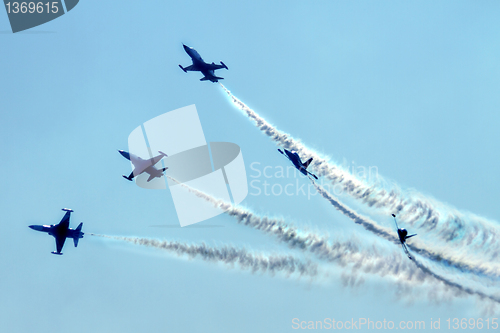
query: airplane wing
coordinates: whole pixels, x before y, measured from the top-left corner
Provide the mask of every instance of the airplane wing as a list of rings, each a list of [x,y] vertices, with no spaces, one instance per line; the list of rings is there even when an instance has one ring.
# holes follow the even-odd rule
[[[70,220],[70,217],[71,211],[66,211],[66,212],[61,221],[57,226],[58,229],[62,228],[64,229],[68,229]]]
[[[399,229],[396,219],[396,215],[394,214],[391,215],[393,216],[396,226],[396,227],[399,231]]]
[[[199,70],[195,65],[191,65],[189,66],[181,68],[185,71],[199,71]]]
[[[60,254],[61,251],[66,239],[67,231],[69,227],[70,217],[72,210],[64,208],[66,212],[61,221],[61,222],[53,227],[54,228],[53,233],[52,233],[55,238],[56,241],[57,253],[54,254]]]
[[[214,70],[219,69],[226,68],[226,67],[222,65],[218,65],[213,63],[211,64],[206,64],[206,67],[210,70]],[[186,69],[187,71],[187,68]]]
[[[60,254],[65,242],[66,238],[66,236],[65,235],[61,236],[55,237],[56,243],[57,253]]]
[[[157,163],[164,157],[166,156],[161,154],[157,156],[152,158],[151,160],[150,158],[151,164],[151,166],[153,166]]]
[[[405,244],[404,243],[400,243],[402,244],[402,247],[406,255],[407,255],[409,259],[413,259],[412,258]]]

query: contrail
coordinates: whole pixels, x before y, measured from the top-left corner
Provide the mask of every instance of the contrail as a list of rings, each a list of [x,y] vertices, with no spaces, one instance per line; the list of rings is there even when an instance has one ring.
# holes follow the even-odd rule
[[[351,266],[354,272],[360,270],[365,273],[376,274],[383,277],[389,275],[393,276],[408,283],[422,283],[430,278],[436,279],[446,286],[475,295],[481,298],[485,297],[496,302],[500,303],[499,299],[460,285],[445,278],[433,272],[429,269],[423,270],[424,266],[412,265],[409,260],[402,260],[401,256],[382,253],[374,245],[368,250],[363,250],[353,241],[329,243],[326,238],[310,233],[301,232],[294,227],[286,224],[283,220],[261,217],[243,208],[213,197],[178,181],[171,177],[166,176],[197,196],[204,199],[215,207],[223,210],[229,215],[233,217],[240,223],[276,237],[281,241],[287,244],[292,248],[299,249],[313,254],[320,259],[337,264],[342,267]]]
[[[453,288],[471,295],[479,296],[481,298],[485,298],[500,304],[500,297],[493,295],[489,295],[477,290],[475,290],[452,281],[442,276],[437,274],[414,258],[411,260],[423,271],[427,274],[442,282],[446,285]]]
[[[310,261],[303,262],[290,255],[283,256],[279,255],[275,255],[253,254],[243,248],[237,248],[229,246],[215,247],[208,246],[204,243],[200,244],[187,244],[174,241],[162,241],[154,239],[135,237],[126,237],[91,234],[93,235],[110,239],[125,241],[133,244],[146,246],[164,250],[175,254],[179,256],[185,255],[191,258],[200,258],[205,261],[215,263],[222,263],[231,267],[237,266],[245,270],[251,270],[253,273],[258,272],[269,273],[273,275],[280,272],[289,276],[297,272],[300,276],[307,276],[314,277],[318,275],[318,269],[317,264]]]
[[[475,258],[476,260],[466,258],[462,256],[459,258],[451,256],[447,253],[440,252],[427,248],[422,244],[416,245],[406,244],[411,250],[427,258],[437,262],[445,262],[451,266],[456,268],[463,272],[478,274],[499,278],[500,276],[500,268],[493,263],[484,263],[484,259]],[[363,226],[366,230],[370,231],[380,237],[398,245],[401,244],[399,240],[391,230],[380,226],[374,221],[367,217],[361,215],[341,202],[319,184],[311,180],[313,185],[321,196],[327,200],[330,204],[343,214],[349,218],[355,223]]]
[[[228,89],[220,83],[221,86],[231,99],[234,105],[241,110],[255,123],[258,128],[275,142],[287,149],[294,150],[304,159],[314,158],[310,166],[316,173],[318,177],[322,176],[328,179],[335,187],[339,186],[341,190],[368,206],[383,210],[383,214],[397,213],[401,220],[415,228],[421,229],[428,232],[433,231],[441,240],[459,248],[465,246],[477,248],[483,251],[483,255],[488,257],[492,260],[498,260],[500,253],[498,241],[500,234],[499,226],[495,223],[471,214],[465,215],[438,202],[415,192],[410,195],[403,193],[393,185],[391,190],[384,189],[380,184],[369,185],[342,168],[308,148],[298,140],[274,127],[231,93]]]

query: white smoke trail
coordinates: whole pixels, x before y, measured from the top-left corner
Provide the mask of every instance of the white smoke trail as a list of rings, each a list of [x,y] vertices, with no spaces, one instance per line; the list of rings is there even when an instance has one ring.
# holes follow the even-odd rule
[[[154,239],[135,237],[128,237],[112,236],[93,234],[93,235],[110,239],[125,241],[133,244],[151,247],[168,251],[179,256],[185,255],[191,258],[199,258],[205,261],[215,263],[222,263],[231,267],[237,266],[245,270],[251,270],[253,273],[258,272],[269,273],[273,275],[280,272],[289,276],[296,273],[302,276],[316,277],[318,274],[318,268],[317,264],[310,261],[303,262],[290,255],[275,255],[253,254],[243,248],[237,248],[229,246],[216,247],[212,247],[205,244],[189,244],[173,241],[162,241]]]
[[[287,224],[282,220],[259,216],[248,210],[216,198],[182,183],[171,177],[166,176],[190,192],[210,203],[215,207],[223,210],[229,215],[233,217],[240,223],[274,236],[294,249],[299,249],[313,254],[320,259],[337,264],[343,267],[350,266],[354,275],[359,269],[364,273],[382,276],[393,276],[398,280],[413,284],[421,284],[427,281],[440,281],[445,286],[458,291],[488,299],[500,304],[500,298],[477,291],[446,279],[423,265],[413,265],[407,260],[402,260],[401,256],[382,253],[374,245],[368,250],[363,250],[353,241],[329,243],[326,238],[310,233],[304,233]]]
[[[490,295],[480,291],[471,288],[450,280],[434,272],[429,268],[414,258],[412,260],[420,270],[431,276],[437,280],[443,282],[446,286],[451,287],[455,289],[470,295],[478,296],[483,299],[488,299],[496,303],[500,303],[500,296],[496,295]]]
[[[500,235],[500,230],[498,224],[471,214],[465,215],[434,200],[425,197],[418,193],[405,194],[396,188],[389,190],[382,188],[379,183],[371,186],[308,148],[290,135],[279,130],[270,124],[253,110],[237,98],[226,88],[220,84],[237,108],[241,109],[248,117],[254,121],[257,127],[275,142],[287,149],[296,151],[304,160],[312,157],[313,161],[310,166],[318,177],[325,177],[335,186],[340,186],[343,192],[348,194],[368,206],[383,210],[383,214],[388,215],[392,213],[398,214],[399,218],[413,227],[429,232],[433,231],[441,240],[459,248],[466,246],[482,250],[482,255],[492,260],[498,259],[500,252],[498,240]]]
[[[473,254],[465,255],[451,254],[452,250],[448,249],[442,249],[439,251],[429,248],[422,243],[415,239],[411,239],[415,244],[407,244],[411,250],[427,258],[437,262],[445,262],[449,265],[458,269],[463,272],[498,278],[500,277],[500,267],[495,263],[485,262],[484,258],[476,258]],[[370,231],[378,236],[396,244],[400,243],[394,232],[389,229],[380,226],[374,221],[369,218],[359,214],[341,202],[320,185],[311,180],[312,183],[320,195],[328,201],[335,208],[354,222],[362,226],[367,230]]]

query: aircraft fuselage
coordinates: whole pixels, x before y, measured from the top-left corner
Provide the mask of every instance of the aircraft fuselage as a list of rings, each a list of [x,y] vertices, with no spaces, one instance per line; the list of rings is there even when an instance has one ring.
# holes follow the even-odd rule
[[[194,64],[195,62],[199,63],[205,63],[201,56],[200,55],[194,48],[191,48],[185,45],[183,45],[183,47],[186,52],[191,58]]]
[[[406,229],[398,229],[398,235],[401,243],[405,243],[406,239],[406,237],[408,233]]]
[[[289,159],[293,164],[300,172],[306,176],[308,175],[306,168],[304,168],[303,164],[300,158],[296,152],[294,151],[289,151],[285,149],[284,150],[286,154]]]
[[[58,228],[56,223],[53,225],[30,225],[29,227],[34,230],[48,233],[50,235],[56,238],[60,237],[71,238],[83,238],[84,233],[70,228],[66,228],[62,227]]]

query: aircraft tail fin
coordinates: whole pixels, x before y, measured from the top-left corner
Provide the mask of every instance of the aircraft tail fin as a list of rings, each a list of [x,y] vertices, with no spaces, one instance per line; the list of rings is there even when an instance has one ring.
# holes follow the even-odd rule
[[[74,246],[77,247],[79,239],[80,239],[80,234],[83,224],[83,222],[78,225],[78,227],[74,230],[78,233],[77,234],[73,239],[74,242]]]
[[[310,164],[312,162],[313,158],[311,156],[311,158],[307,160],[304,164],[304,168],[308,169],[307,168]]]

